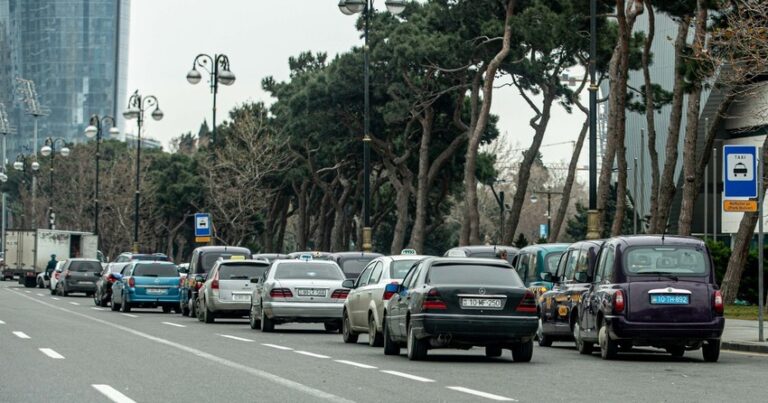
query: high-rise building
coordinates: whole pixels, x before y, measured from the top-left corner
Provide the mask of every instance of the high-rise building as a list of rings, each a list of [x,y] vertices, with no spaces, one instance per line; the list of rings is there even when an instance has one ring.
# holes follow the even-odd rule
[[[86,141],[83,131],[91,114],[112,115],[122,122],[120,111],[124,109],[126,94],[130,0],[0,0],[0,100],[9,106],[9,120],[17,129],[17,134],[8,137],[8,154],[13,155],[26,149],[39,149],[45,137],[61,137],[70,142],[77,143]],[[38,144],[33,144],[33,121],[18,85],[17,77],[35,82],[37,100],[46,114],[38,119]]]

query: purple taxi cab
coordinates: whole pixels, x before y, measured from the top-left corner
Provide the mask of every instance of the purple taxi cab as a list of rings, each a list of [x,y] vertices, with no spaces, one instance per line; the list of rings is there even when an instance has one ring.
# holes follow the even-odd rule
[[[590,274],[589,286],[581,298],[578,319],[573,330],[578,350],[583,354],[591,354],[594,345],[598,343],[603,359],[612,359],[621,351],[631,350],[633,346],[649,346],[664,349],[675,357],[682,357],[687,350],[702,349],[704,360],[710,362],[718,361],[720,350],[720,338],[724,330],[723,299],[716,281],[710,253],[703,241],[688,237],[651,235],[618,237],[607,240],[602,246],[594,272]]]

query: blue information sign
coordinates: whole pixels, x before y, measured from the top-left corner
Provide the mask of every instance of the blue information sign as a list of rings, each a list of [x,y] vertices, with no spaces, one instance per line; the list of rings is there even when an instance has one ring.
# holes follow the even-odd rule
[[[731,145],[723,145],[723,158],[724,198],[757,198],[757,147],[753,146]]]
[[[195,237],[211,237],[211,224],[210,215],[206,213],[195,213]]]
[[[546,224],[540,224],[540,233],[539,237],[542,238],[548,238],[548,225]]]

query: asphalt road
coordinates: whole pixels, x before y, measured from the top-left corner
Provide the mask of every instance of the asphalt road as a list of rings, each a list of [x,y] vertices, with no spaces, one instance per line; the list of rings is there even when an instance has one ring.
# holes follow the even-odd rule
[[[322,331],[322,325],[282,325],[272,335],[250,330],[246,320],[220,320],[213,324],[155,310],[134,309],[130,316],[94,306],[92,300],[83,296],[53,297],[46,290],[22,288],[14,283],[0,283],[0,402],[234,402],[253,401],[276,402],[348,401],[365,402],[413,402],[552,401],[585,402],[621,401],[678,402],[768,402],[768,389],[762,382],[768,369],[768,355],[722,352],[719,363],[704,363],[700,351],[688,352],[680,360],[653,349],[638,349],[613,361],[602,361],[597,352],[591,357],[579,356],[570,343],[557,343],[551,348],[536,347],[531,363],[514,363],[508,350],[502,358],[488,359],[481,348],[468,351],[431,350],[427,362],[409,362],[406,357],[384,357],[382,349],[367,347],[365,335],[357,345],[344,345],[340,335]]]

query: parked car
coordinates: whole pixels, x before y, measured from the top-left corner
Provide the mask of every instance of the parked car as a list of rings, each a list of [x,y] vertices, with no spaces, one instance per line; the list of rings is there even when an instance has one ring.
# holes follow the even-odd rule
[[[578,350],[583,354],[591,354],[594,343],[599,344],[602,358],[613,359],[620,350],[627,350],[635,346],[650,346],[664,349],[675,357],[682,357],[686,350],[702,349],[704,360],[710,362],[718,361],[720,350],[720,339],[724,329],[723,300],[715,279],[715,272],[710,254],[704,242],[694,238],[671,236],[629,236],[609,239],[602,246],[591,284],[582,297],[579,307],[579,319],[574,328],[574,335]]]
[[[330,260],[332,255],[330,252],[314,251],[301,251],[297,252],[293,252],[288,254],[290,259],[299,259],[306,256],[310,256],[314,260]]]
[[[518,255],[519,249],[511,246],[493,245],[476,245],[472,246],[463,246],[452,248],[445,252],[444,257],[459,257],[482,258],[497,258],[502,251],[507,251],[507,260],[510,264],[513,263],[513,259]]]
[[[347,279],[357,279],[360,275],[365,267],[374,259],[383,256],[382,254],[369,252],[339,252],[331,255],[329,260],[336,262],[345,274]]]
[[[578,319],[578,306],[582,295],[589,286],[588,278],[593,274],[598,252],[603,242],[602,240],[576,242],[570,245],[560,258],[556,273],[545,280],[554,282],[553,290],[543,293],[538,303],[540,316],[537,337],[539,346],[551,346],[553,341],[564,340],[573,340],[573,327]]]
[[[270,263],[276,260],[281,259],[288,259],[292,258],[287,254],[273,253],[261,253],[259,254],[254,254],[252,255],[252,259],[257,260],[264,260]]]
[[[238,258],[241,259],[250,259],[252,254],[249,249],[243,247],[225,246],[202,246],[193,250],[189,266],[189,273],[185,278],[182,284],[180,292],[179,309],[184,316],[196,316],[196,301],[199,289],[206,280],[207,275],[219,258],[226,259]]]
[[[369,345],[379,347],[383,346],[383,334],[382,319],[385,305],[394,294],[385,292],[385,286],[392,283],[397,284],[402,280],[413,265],[428,256],[409,255],[382,256],[371,261],[356,280],[349,279],[344,281],[343,286],[351,290],[344,304],[342,328],[343,340],[347,343],[357,343],[359,334],[368,333]]]
[[[66,296],[74,292],[79,292],[84,293],[89,297],[93,295],[96,288],[95,284],[102,270],[101,262],[97,259],[72,258],[65,261],[62,270],[61,274],[56,285],[56,294],[62,296]]]
[[[50,278],[55,268],[53,269],[48,269],[41,272],[37,275],[37,284],[38,288],[50,288]]]
[[[343,304],[350,290],[341,287],[345,277],[340,267],[334,261],[312,260],[300,260],[276,260],[267,272],[258,280],[252,296],[250,313],[252,329],[260,327],[263,332],[272,332],[277,324],[292,322],[324,323],[326,331],[338,331],[341,327]]]
[[[93,296],[95,306],[106,306],[110,303],[112,294],[112,287],[114,283],[118,281],[119,274],[121,273],[122,269],[131,264],[128,262],[116,263],[114,262],[106,265],[106,266],[101,273],[99,278],[96,282],[96,289]]]
[[[207,323],[213,323],[215,318],[223,316],[234,317],[241,317],[249,314],[253,289],[251,279],[259,279],[269,267],[270,263],[260,260],[225,260],[221,259],[213,266],[204,284],[200,289],[197,299],[198,304],[196,308],[198,320]]]
[[[55,269],[51,273],[49,277],[49,287],[51,295],[55,295],[57,291],[57,285],[60,278],[61,278],[63,266],[66,261],[58,261]]]
[[[540,244],[528,246],[520,250],[513,262],[513,265],[526,286],[532,290],[537,297],[552,288],[551,276],[556,272],[558,263],[561,255],[567,249],[569,244],[559,243],[561,244]]]
[[[172,261],[166,254],[162,253],[141,253],[123,252],[115,259],[115,263],[125,263],[137,260],[144,261]]]
[[[180,279],[177,266],[173,262],[159,261],[133,261],[123,268],[116,282],[112,286],[111,309],[115,311],[119,310],[125,313],[130,312],[132,308],[154,308],[161,307],[164,313],[168,313],[173,309],[178,310]]]
[[[412,360],[426,360],[428,349],[441,348],[453,348],[466,349],[476,346],[485,347],[485,354],[489,357],[500,357],[503,349],[511,349],[513,360],[526,362],[531,360],[533,352],[533,339],[537,329],[537,311],[535,297],[525,286],[511,265],[499,259],[479,259],[455,257],[423,259],[412,268],[401,283],[386,285],[385,291],[394,293],[384,312],[384,354],[389,355],[398,355],[401,347],[407,347],[408,358]]]

